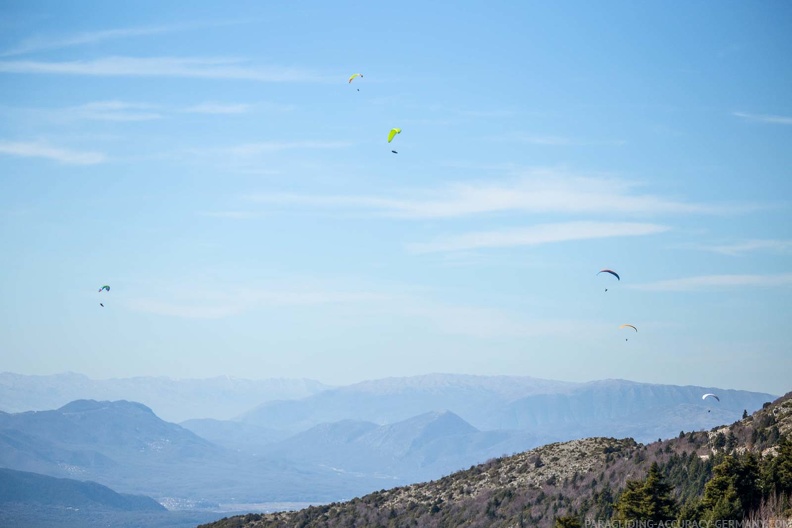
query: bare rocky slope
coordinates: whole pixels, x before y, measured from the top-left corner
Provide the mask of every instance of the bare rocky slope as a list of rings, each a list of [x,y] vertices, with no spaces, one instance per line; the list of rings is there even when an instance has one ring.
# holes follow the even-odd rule
[[[681,502],[700,495],[706,481],[712,476],[712,460],[727,452],[736,454],[751,452],[763,457],[773,457],[777,451],[780,439],[786,435],[792,436],[792,392],[733,424],[706,431],[680,431],[678,438],[643,445],[631,439],[589,438],[547,445],[511,456],[494,459],[435,481],[384,490],[345,502],[311,507],[300,511],[249,515],[226,518],[200,528],[375,527],[458,527],[485,527],[552,526],[556,518],[566,515],[582,518],[601,519],[610,517],[615,499],[628,480],[642,479],[653,462],[663,465],[668,477],[675,486],[675,497]]]

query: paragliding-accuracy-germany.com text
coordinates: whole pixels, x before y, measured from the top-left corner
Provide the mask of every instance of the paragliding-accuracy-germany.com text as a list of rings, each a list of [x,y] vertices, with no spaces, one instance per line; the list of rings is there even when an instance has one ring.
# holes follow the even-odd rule
[[[748,520],[731,520],[727,519],[713,520],[670,520],[666,521],[644,520],[628,520],[624,521],[614,520],[598,520],[586,519],[584,522],[584,528],[792,528],[792,522],[786,519]]]

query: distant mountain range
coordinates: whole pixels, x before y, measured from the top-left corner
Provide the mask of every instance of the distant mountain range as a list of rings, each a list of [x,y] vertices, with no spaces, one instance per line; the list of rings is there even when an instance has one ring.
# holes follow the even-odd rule
[[[349,419],[370,421],[379,424],[395,423],[426,412],[449,410],[459,415],[476,426],[487,429],[498,428],[489,426],[487,417],[512,402],[531,395],[568,393],[580,384],[514,376],[483,376],[444,374],[429,374],[420,376],[381,379],[368,381],[331,389],[298,399],[265,402],[239,417],[240,421],[296,432],[323,423]]]
[[[61,528],[97,528],[111,526],[115,528],[188,528],[215,518],[219,515],[210,511],[196,511],[192,512],[170,511],[153,499],[139,495],[120,494],[107,487],[94,482],[51,477],[33,473],[0,468],[0,527],[46,528],[54,526]]]
[[[77,400],[56,410],[27,412],[14,414],[0,413],[0,467],[53,476],[95,481],[121,492],[147,495],[169,504],[252,502],[294,500],[328,500],[347,492],[369,489],[379,483],[375,478],[366,479],[344,475],[332,470],[301,463],[255,456],[237,452],[212,443],[175,424],[162,421],[148,408],[136,402]]]
[[[681,430],[704,429],[740,418],[744,410],[751,412],[777,397],[770,394],[705,387],[650,384],[619,380],[609,380],[580,383],[557,382],[524,377],[490,376],[432,375],[371,381],[328,390],[296,400],[267,402],[238,417],[242,423],[295,432],[324,423],[342,420],[359,420],[382,424],[394,423],[431,411],[451,411],[479,430],[518,430],[531,432],[537,438],[551,441],[617,433],[641,441],[673,436]],[[709,392],[720,394],[720,402],[703,401],[701,396]],[[665,419],[657,420],[658,415],[664,415]]]
[[[151,498],[143,496],[120,494],[107,487],[94,482],[86,482],[70,479],[50,477],[33,473],[0,468],[0,504],[21,503],[44,505],[57,505],[73,508],[105,508],[126,511],[167,511],[163,506]]]
[[[641,442],[678,436],[679,431],[703,430],[740,419],[744,410],[750,413],[776,398],[769,394],[701,387],[646,384],[620,380],[579,383],[558,382],[524,377],[433,374],[421,376],[370,381],[252,406],[232,421],[202,416],[177,424],[164,421],[150,407],[135,401],[74,400],[53,410],[0,413],[0,467],[46,475],[94,481],[121,493],[143,494],[170,505],[291,502],[331,502],[371,491],[439,477],[491,458],[521,452],[546,443],[595,435],[632,437]],[[217,379],[192,381],[181,387],[191,387],[175,399],[181,400],[205,387],[198,401],[223,400]],[[25,382],[33,378],[4,376],[15,381],[14,392],[20,394]],[[72,377],[77,386],[61,390],[78,392],[86,377]],[[718,393],[721,402],[700,399],[705,392]]]
[[[77,399],[137,401],[151,408],[162,418],[174,422],[203,418],[228,419],[236,416],[265,401],[300,398],[331,388],[315,380],[277,378],[257,380],[242,379],[225,376],[205,379],[175,379],[164,377],[138,377],[95,380],[81,374],[67,373],[43,376],[33,376],[2,372],[0,376],[0,411],[11,412],[55,409]]]
[[[411,482],[437,477],[469,465],[471,461],[477,461],[523,450],[540,442],[535,435],[521,431],[480,431],[453,413],[445,411],[425,413],[394,424],[378,425],[371,422],[348,420],[318,425],[285,440],[265,447],[263,451],[268,457],[307,462],[354,474],[378,476],[396,482]]]

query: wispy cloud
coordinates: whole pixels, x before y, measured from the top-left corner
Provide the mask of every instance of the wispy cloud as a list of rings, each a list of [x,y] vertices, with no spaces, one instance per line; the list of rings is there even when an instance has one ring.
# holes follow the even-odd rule
[[[205,102],[184,109],[183,112],[188,113],[213,114],[240,114],[245,113],[251,110],[252,105],[246,104],[228,104],[209,102]]]
[[[164,116],[158,111],[154,105],[142,103],[134,103],[119,101],[99,101],[85,104],[64,109],[62,114],[68,118],[109,121],[145,121],[161,119]]]
[[[451,218],[477,214],[507,212],[585,214],[597,213],[610,214],[616,213],[641,215],[690,213],[723,214],[749,210],[753,206],[737,205],[716,205],[684,202],[655,195],[637,193],[635,184],[610,178],[569,176],[561,171],[532,171],[530,176],[504,183],[459,183],[439,189],[418,192],[402,193],[403,197],[389,197],[358,195],[309,195],[290,193],[259,194],[250,196],[249,200],[269,204],[368,210],[381,215],[405,218]]]
[[[792,273],[783,273],[781,274],[759,275],[745,274],[723,275],[709,275],[667,280],[643,284],[632,285],[631,288],[647,291],[694,291],[746,287],[777,287],[792,286]]]
[[[0,56],[16,56],[30,53],[97,43],[113,40],[159,34],[239,23],[232,21],[225,22],[191,23],[129,28],[122,28],[84,32],[66,36],[37,36],[26,39],[13,48],[0,52]]]
[[[597,140],[563,137],[564,136],[542,135],[532,135],[520,133],[498,137],[492,139],[506,141],[511,141],[529,144],[551,146],[621,146],[627,143],[623,140]]]
[[[497,339],[517,337],[533,337],[551,335],[568,335],[570,327],[592,332],[597,329],[591,322],[564,320],[541,319],[523,314],[485,307],[452,304],[416,298],[406,298],[391,304],[390,310],[395,314],[427,320],[441,332],[451,335],[458,335],[484,339]]]
[[[33,142],[12,142],[0,141],[0,154],[3,154],[22,157],[34,157],[50,159],[64,164],[87,165],[97,164],[105,161],[105,155],[96,152],[78,151],[49,145],[45,143]]]
[[[231,58],[129,57],[118,56],[92,60],[78,61],[0,61],[0,72],[6,73],[76,75],[99,76],[131,76],[176,77],[214,79],[234,79],[264,82],[325,82],[330,80],[312,72],[296,68],[268,67],[256,67],[248,65],[246,60]]]
[[[792,252],[792,240],[756,239],[736,243],[719,245],[704,245],[696,246],[696,249],[724,254],[727,255],[737,256],[749,253],[761,251],[766,251],[782,253]]]
[[[333,304],[362,303],[387,300],[387,296],[376,292],[358,291],[334,291],[301,289],[295,290],[259,289],[257,290],[243,290],[226,293],[208,292],[201,294],[196,293],[184,294],[172,293],[169,301],[158,298],[138,298],[130,301],[130,307],[134,310],[153,314],[186,318],[209,319],[217,319],[241,314],[254,309],[264,307],[309,306]]]
[[[181,108],[177,108],[140,102],[132,102],[115,100],[90,102],[80,105],[62,108],[38,108],[29,110],[55,119],[76,120],[91,120],[128,122],[157,120],[172,116],[176,113],[207,114],[215,115],[240,114],[249,112],[255,108],[261,107],[276,111],[284,111],[291,108],[285,105],[268,104],[220,103],[206,102],[191,106]]]
[[[234,219],[238,220],[243,219],[248,219],[257,218],[262,216],[262,214],[258,212],[242,211],[209,211],[207,212],[198,213],[202,216],[217,218]]]
[[[775,124],[792,125],[792,116],[785,116],[761,114],[755,114],[740,112],[733,112],[733,115],[742,118],[746,120],[771,124]]]
[[[468,117],[481,118],[498,118],[513,117],[517,113],[512,110],[457,110],[457,113],[462,116]]]
[[[228,154],[240,156],[251,156],[269,152],[288,150],[336,149],[350,147],[352,143],[345,141],[325,141],[305,140],[303,141],[268,141],[242,144],[234,146],[219,149]]]
[[[351,289],[332,289],[317,285],[293,290],[257,287],[244,289],[235,288],[231,291],[203,290],[167,291],[167,296],[130,299],[128,306],[135,311],[162,316],[204,320],[230,318],[261,308],[312,307],[332,305],[344,305],[353,310],[360,310],[368,316],[393,322],[395,318],[423,320],[443,334],[468,336],[483,339],[498,339],[506,337],[524,337],[568,333],[569,327],[584,328],[591,323],[543,319],[541,320],[523,313],[506,311],[497,308],[441,302],[421,295],[413,295],[402,291],[395,293],[375,288]]]
[[[661,233],[669,230],[668,226],[640,223],[578,222],[566,222],[568,223],[543,224],[522,228],[468,233],[447,237],[433,242],[412,244],[407,247],[412,251],[418,253],[461,251],[483,248],[488,248],[536,245],[569,241],[628,236],[640,236]]]

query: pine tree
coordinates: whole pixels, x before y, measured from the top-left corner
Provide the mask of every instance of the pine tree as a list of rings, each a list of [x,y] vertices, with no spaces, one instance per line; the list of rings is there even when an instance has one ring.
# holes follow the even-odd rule
[[[750,454],[740,459],[730,456],[725,456],[722,462],[713,468],[713,478],[705,485],[704,496],[701,502],[702,512],[707,520],[734,520],[743,518],[759,505],[762,497],[760,485],[758,461],[755,456]]]
[[[580,520],[573,516],[567,516],[559,517],[555,517],[554,528],[582,528],[582,524]]]
[[[650,519],[657,521],[665,521],[675,519],[677,511],[677,505],[672,495],[673,488],[668,484],[665,481],[657,463],[653,462],[644,485],[647,500],[646,505],[646,510]]]
[[[628,481],[625,488],[616,505],[617,514],[616,518],[620,521],[644,521],[648,520],[655,521],[668,521],[676,519],[677,505],[672,495],[672,487],[666,483],[657,463],[653,462],[645,481]]]
[[[765,494],[785,495],[792,495],[792,441],[785,437],[783,437],[778,444],[778,451],[776,456],[768,461],[762,473],[762,481]]]

